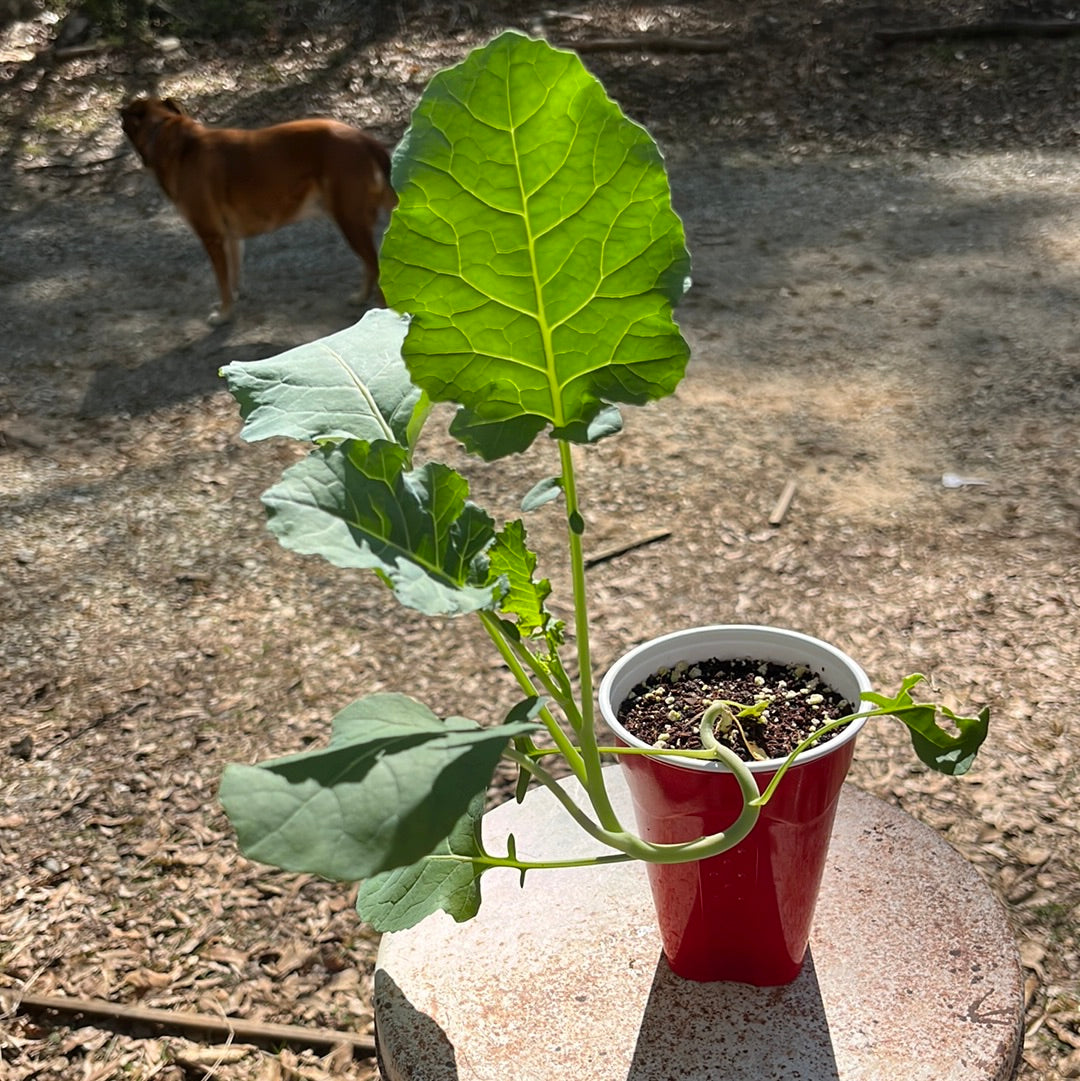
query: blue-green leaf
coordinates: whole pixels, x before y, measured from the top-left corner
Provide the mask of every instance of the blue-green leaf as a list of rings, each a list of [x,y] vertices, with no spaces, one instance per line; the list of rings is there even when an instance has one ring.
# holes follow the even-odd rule
[[[421,392],[411,381],[400,352],[409,320],[388,309],[369,310],[355,326],[262,361],[230,363],[219,370],[239,403],[245,423],[242,434],[249,442],[278,435],[307,441],[355,438],[369,441],[386,440],[408,445],[410,422],[421,399]]]
[[[621,413],[617,407],[610,405],[605,405],[585,421],[575,421],[552,430],[552,436],[576,443],[587,444],[596,442],[605,437],[616,434],[622,430],[623,420]]]
[[[449,835],[475,795],[484,792],[507,742],[536,729],[536,724],[518,722],[485,729],[461,717],[442,720],[420,703],[402,694],[377,694],[358,700],[335,717],[330,745],[255,765],[229,765],[224,774],[219,795],[246,855],[284,869],[307,872],[342,881],[355,881],[421,860]]]
[[[521,509],[526,512],[530,512],[558,498],[564,490],[564,484],[561,476],[545,478],[532,487],[523,499],[521,505]]]
[[[689,350],[670,314],[686,287],[689,264],[681,223],[673,211],[662,157],[648,133],[625,117],[575,55],[509,31],[430,81],[394,159],[394,183],[400,199],[381,248],[382,285],[390,305],[414,316],[403,351],[414,381],[436,400],[456,401],[464,407],[454,432],[488,459],[525,449],[545,426],[578,441],[612,430],[608,402],[644,403],[672,392],[684,373]]]
[[[434,462],[409,471],[407,450],[393,443],[346,441],[338,445],[320,448],[285,472],[280,482],[263,494],[271,530],[285,547],[306,554],[318,554],[339,567],[373,569],[381,572],[401,603],[429,615],[458,615],[491,606],[500,589],[495,583],[488,584],[484,552],[495,537],[493,520],[468,500],[468,482],[448,467]]]
[[[427,856],[412,865],[373,876],[360,885],[355,905],[360,916],[378,932],[398,932],[414,926],[436,911],[444,910],[459,923],[475,917],[481,903],[480,876],[487,867],[472,861],[484,854],[480,840],[480,822],[484,806],[484,797],[479,793],[446,838]]]

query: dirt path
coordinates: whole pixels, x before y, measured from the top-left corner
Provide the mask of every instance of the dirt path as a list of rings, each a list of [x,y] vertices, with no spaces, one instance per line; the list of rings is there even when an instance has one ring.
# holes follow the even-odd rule
[[[971,779],[945,784],[913,768],[892,734],[861,737],[855,781],[936,827],[978,867],[1014,917],[1030,987],[1025,1080],[1080,1077],[1080,863],[1077,856],[1080,735],[1073,698],[1080,661],[1080,303],[1079,156],[1065,151],[964,147],[959,153],[734,143],[724,129],[692,142],[657,122],[694,260],[695,287],[679,312],[695,358],[677,396],[628,418],[627,431],[588,456],[593,550],[665,530],[671,537],[595,571],[600,665],[631,643],[689,621],[771,621],[828,637],[855,654],[884,689],[913,669],[927,673],[957,706],[989,704],[995,713],[991,742]],[[227,361],[265,356],[349,324],[356,263],[330,228],[305,224],[248,245],[248,296],[230,328],[205,327],[214,291],[201,249],[132,160],[116,159],[108,189],[29,198],[23,171],[0,224],[0,716],[3,800],[0,804],[0,989],[33,988],[360,1031],[371,1021],[366,977],[375,949],[340,888],[269,873],[238,858],[213,796],[222,764],[324,739],[328,717],[361,691],[408,686],[442,712],[476,711],[498,670],[470,626],[403,618],[374,583],[284,553],[264,534],[258,497],[294,450],[238,442],[238,418],[215,373]],[[124,1061],[135,1077],[176,1077],[170,1042],[60,1027],[56,1038],[24,1017],[2,1048],[14,1077],[67,1078],[85,1062]],[[473,471],[475,498],[507,514],[544,468],[529,462]],[[219,1069],[220,1078],[273,1077],[256,1054]],[[797,494],[779,529],[766,519],[790,479]],[[118,133],[102,127],[101,156],[121,153]],[[361,1077],[308,1055],[305,1069]],[[551,545],[555,523],[538,521],[536,540]],[[980,481],[950,488],[944,474]],[[498,682],[491,715],[510,691]]]

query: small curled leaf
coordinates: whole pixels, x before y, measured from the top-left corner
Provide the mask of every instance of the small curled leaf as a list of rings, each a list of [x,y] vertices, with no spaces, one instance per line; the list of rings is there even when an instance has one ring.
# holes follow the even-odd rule
[[[917,703],[911,698],[910,690],[926,678],[921,674],[915,674],[905,678],[897,695],[892,698],[873,692],[864,692],[862,699],[876,706],[878,715],[893,715],[908,727],[913,747],[920,760],[933,769],[946,775],[962,775],[970,769],[980,747],[987,737],[990,717],[989,710],[986,706],[974,717],[960,716],[945,706],[929,703]],[[953,734],[941,726],[937,719],[939,715],[949,721],[956,730]]]
[[[522,511],[528,513],[556,499],[562,494],[564,487],[562,477],[555,476],[546,478],[534,485],[522,500],[521,507]]]

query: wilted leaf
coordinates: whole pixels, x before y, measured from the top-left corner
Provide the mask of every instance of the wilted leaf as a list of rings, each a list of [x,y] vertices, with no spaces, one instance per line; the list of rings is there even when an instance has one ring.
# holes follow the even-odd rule
[[[893,699],[874,692],[864,692],[863,699],[894,716],[908,727],[914,750],[922,762],[941,773],[960,776],[969,770],[981,745],[987,737],[990,717],[988,708],[984,707],[976,717],[959,716],[949,709],[931,704],[915,703],[909,691],[925,678],[920,673],[904,678],[900,692]],[[937,716],[939,712],[958,729],[955,735],[938,725]]]

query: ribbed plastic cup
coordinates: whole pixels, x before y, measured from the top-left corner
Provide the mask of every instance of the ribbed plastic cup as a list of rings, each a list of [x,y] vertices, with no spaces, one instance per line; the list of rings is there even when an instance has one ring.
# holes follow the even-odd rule
[[[737,981],[764,987],[791,983],[801,972],[826,859],[838,797],[852,760],[855,739],[864,721],[860,720],[799,756],[780,783],[750,834],[733,848],[717,856],[685,864],[647,864],[664,953],[673,972],[694,981]],[[619,723],[616,713],[632,688],[663,667],[712,659],[742,659],[805,666],[858,709],[862,692],[872,689],[866,674],[850,657],[827,643],[794,631],[750,625],[719,625],[682,630],[647,642],[622,657],[603,677],[598,695],[602,716],[621,744],[648,747]],[[639,834],[647,841],[676,844],[725,830],[735,821],[743,807],[741,790],[731,770],[717,762],[625,755],[619,757],[632,797]],[[784,760],[772,759],[747,764],[763,792]]]

